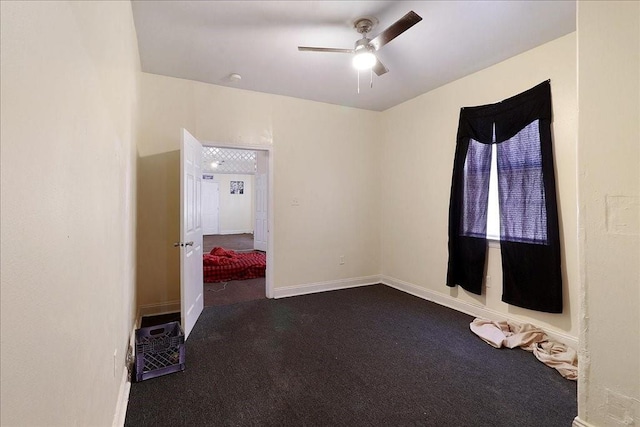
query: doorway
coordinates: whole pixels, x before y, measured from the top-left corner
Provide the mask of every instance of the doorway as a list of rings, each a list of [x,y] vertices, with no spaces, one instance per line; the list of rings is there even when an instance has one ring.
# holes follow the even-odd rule
[[[205,230],[203,244],[203,272],[204,306],[217,306],[264,298],[272,296],[269,278],[272,267],[266,258],[272,258],[269,252],[269,238],[270,172],[271,154],[268,149],[203,144],[203,226]],[[215,223],[215,227],[207,225]]]

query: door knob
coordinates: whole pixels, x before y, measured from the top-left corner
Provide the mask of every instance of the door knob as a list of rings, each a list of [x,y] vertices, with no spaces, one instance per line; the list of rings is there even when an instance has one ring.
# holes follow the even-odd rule
[[[179,242],[176,242],[172,245],[175,247],[193,246],[194,242],[192,241],[188,241],[190,242],[183,243]]]

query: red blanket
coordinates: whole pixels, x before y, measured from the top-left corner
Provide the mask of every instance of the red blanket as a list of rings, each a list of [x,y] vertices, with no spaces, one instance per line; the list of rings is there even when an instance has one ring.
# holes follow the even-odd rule
[[[214,247],[210,253],[203,255],[203,262],[204,282],[211,283],[234,280],[243,280],[265,276],[266,262],[266,258],[265,254],[260,252],[240,253],[231,250],[227,250],[219,247]]]

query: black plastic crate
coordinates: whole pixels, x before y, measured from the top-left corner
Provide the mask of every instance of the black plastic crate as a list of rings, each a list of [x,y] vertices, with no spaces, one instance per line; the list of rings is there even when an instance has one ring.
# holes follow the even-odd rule
[[[179,322],[172,322],[164,324],[137,329],[135,333],[136,337],[135,380],[137,382],[167,374],[184,370],[185,368],[185,356],[184,335]]]

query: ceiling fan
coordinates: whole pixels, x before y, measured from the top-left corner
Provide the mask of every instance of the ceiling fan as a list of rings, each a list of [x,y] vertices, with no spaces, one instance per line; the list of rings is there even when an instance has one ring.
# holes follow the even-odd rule
[[[358,33],[362,34],[362,38],[357,40],[353,49],[311,47],[299,46],[298,51],[330,52],[354,54],[353,59],[353,66],[359,70],[367,70],[371,69],[379,76],[385,74],[388,70],[375,55],[375,52],[423,19],[412,10],[405,15],[371,40],[367,35],[374,25],[377,24],[377,19],[370,17],[360,18],[354,21],[354,27]]]

